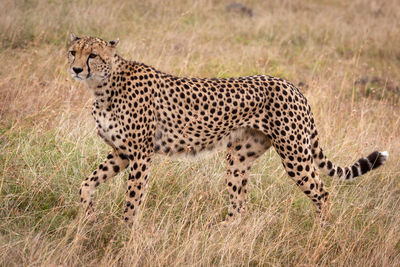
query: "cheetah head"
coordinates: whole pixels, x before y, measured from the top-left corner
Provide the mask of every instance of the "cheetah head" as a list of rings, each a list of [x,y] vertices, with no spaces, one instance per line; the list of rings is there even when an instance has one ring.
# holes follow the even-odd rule
[[[78,37],[71,33],[70,39],[70,43],[68,47],[68,62],[69,64],[68,71],[73,78],[80,81],[93,82],[100,82],[110,76],[114,61],[115,50],[119,42],[119,39],[108,42],[102,40],[98,38],[88,37]]]

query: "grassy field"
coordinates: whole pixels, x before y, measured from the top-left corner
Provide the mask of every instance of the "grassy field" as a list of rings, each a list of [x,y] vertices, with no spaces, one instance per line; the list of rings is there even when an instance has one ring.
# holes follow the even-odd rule
[[[0,14],[0,266],[233,266],[400,266],[400,6],[397,0],[377,1],[314,0],[302,1],[243,1],[254,13],[253,17],[225,10],[230,1],[121,1],[3,0]],[[375,150],[389,150],[389,160],[385,166],[350,183],[341,182],[325,176],[321,177],[332,196],[331,227],[322,227],[317,223],[311,203],[287,176],[275,151],[270,150],[255,164],[249,187],[248,214],[240,225],[224,228],[220,224],[227,212],[227,193],[223,184],[224,168],[223,151],[210,157],[190,162],[158,157],[152,170],[148,194],[137,226],[132,231],[122,221],[127,173],[123,173],[99,189],[95,196],[97,205],[96,222],[85,222],[80,211],[78,191],[81,182],[106,156],[108,148],[95,133],[95,126],[90,113],[92,97],[85,86],[67,76],[66,47],[70,32],[109,39],[120,38],[119,54],[180,76],[223,77],[267,74],[282,77],[298,85],[308,98],[315,116],[321,143],[328,157],[340,165],[347,165]]]

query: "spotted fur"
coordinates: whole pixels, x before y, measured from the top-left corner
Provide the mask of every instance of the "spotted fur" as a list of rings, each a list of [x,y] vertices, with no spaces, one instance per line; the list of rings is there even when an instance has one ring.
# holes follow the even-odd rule
[[[272,145],[279,155],[288,174],[313,202],[319,214],[329,208],[329,194],[325,189],[317,171],[317,167],[328,174],[346,180],[350,180],[384,164],[388,157],[387,152],[374,152],[366,158],[362,158],[350,167],[342,168],[335,165],[325,157],[318,141],[318,135],[311,109],[304,95],[292,84],[282,79],[263,75],[225,79],[218,79],[178,77],[158,71],[154,68],[141,63],[126,60],[114,53],[119,40],[106,42],[98,38],[86,37],[80,38],[73,35],[68,49],[69,73],[76,79],[85,82],[94,94],[93,115],[96,122],[99,136],[113,148],[105,160],[82,184],[80,191],[81,201],[87,208],[89,212],[93,211],[92,195],[96,187],[114,176],[125,168],[129,168],[129,175],[124,216],[126,221],[131,221],[136,215],[144,197],[152,161],[154,154],[173,155],[194,155],[225,145],[227,162],[226,183],[229,194],[230,204],[228,220],[240,217],[246,210],[246,196],[250,170],[255,160],[261,156]]]

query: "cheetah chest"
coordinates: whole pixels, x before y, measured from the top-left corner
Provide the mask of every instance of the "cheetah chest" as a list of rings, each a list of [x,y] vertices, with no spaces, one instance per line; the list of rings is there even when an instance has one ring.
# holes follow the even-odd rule
[[[98,134],[106,143],[114,148],[121,146],[123,142],[122,142],[120,134],[120,129],[117,118],[113,113],[100,110],[94,110],[93,115],[95,119],[97,127],[98,133]]]

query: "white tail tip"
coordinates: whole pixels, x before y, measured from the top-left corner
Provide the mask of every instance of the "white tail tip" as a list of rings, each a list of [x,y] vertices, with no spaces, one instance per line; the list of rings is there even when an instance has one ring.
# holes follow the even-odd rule
[[[388,159],[389,155],[388,151],[384,151],[379,153],[384,157],[384,161],[386,161]]]

